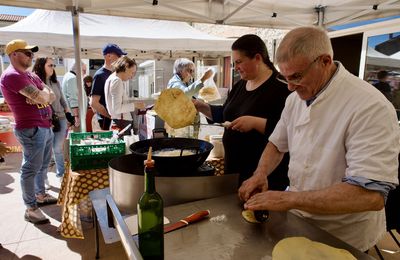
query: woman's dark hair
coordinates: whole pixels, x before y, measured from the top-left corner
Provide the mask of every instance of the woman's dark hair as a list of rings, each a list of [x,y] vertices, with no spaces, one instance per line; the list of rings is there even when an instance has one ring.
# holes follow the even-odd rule
[[[237,39],[232,45],[231,48],[232,51],[239,51],[243,53],[246,57],[250,58],[254,58],[256,54],[260,54],[262,57],[263,61],[269,68],[275,72],[277,72],[276,68],[275,67],[271,61],[270,61],[267,48],[265,44],[262,39],[258,36],[253,34],[246,34]]]
[[[38,58],[36,59],[35,64],[32,70],[45,84],[46,82],[46,78],[45,65],[48,59],[52,59],[49,57],[41,57],[43,58]],[[53,74],[50,76],[49,81],[53,83],[57,83],[57,78],[55,70],[53,70]]]
[[[89,97],[90,96],[91,88],[93,87],[90,87],[86,84],[89,82],[93,83],[91,82],[93,82],[93,77],[89,75],[88,75],[83,78],[84,88],[85,91],[87,96]]]
[[[89,75],[88,75],[84,77],[83,80],[85,87],[86,85],[86,83],[91,82],[93,82],[93,77]]]

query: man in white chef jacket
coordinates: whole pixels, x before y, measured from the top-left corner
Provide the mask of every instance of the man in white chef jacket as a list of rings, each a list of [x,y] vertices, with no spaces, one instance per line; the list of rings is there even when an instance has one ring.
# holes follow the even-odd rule
[[[364,252],[375,245],[386,231],[384,206],[389,191],[398,184],[399,128],[395,110],[391,103],[373,86],[349,73],[340,62],[333,61],[333,52],[330,40],[325,31],[317,27],[300,27],[289,32],[282,41],[278,49],[276,59],[281,72],[280,79],[286,82],[289,90],[294,91],[287,99],[281,118],[270,138],[253,176],[242,184],[239,190],[239,197],[246,202],[245,208],[253,210],[291,211]],[[265,179],[279,163],[286,152],[290,152],[289,174],[290,184],[288,191],[268,191],[268,184]]]

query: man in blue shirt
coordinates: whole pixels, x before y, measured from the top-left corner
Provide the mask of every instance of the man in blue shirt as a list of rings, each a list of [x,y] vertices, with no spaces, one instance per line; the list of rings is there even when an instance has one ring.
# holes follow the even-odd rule
[[[90,105],[97,114],[97,118],[100,126],[102,130],[109,130],[111,122],[111,117],[106,108],[104,89],[104,86],[107,79],[112,73],[112,63],[116,61],[120,57],[127,54],[118,45],[114,44],[107,44],[103,49],[103,54],[105,62],[103,66],[98,70],[96,72],[94,76],[92,89],[91,94]]]

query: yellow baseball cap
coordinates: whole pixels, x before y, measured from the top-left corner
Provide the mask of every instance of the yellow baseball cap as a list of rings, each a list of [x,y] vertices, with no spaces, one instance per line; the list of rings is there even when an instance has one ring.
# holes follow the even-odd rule
[[[36,52],[39,50],[38,46],[31,46],[27,44],[27,42],[21,39],[17,39],[10,41],[6,46],[5,52],[8,56],[9,55],[13,52],[19,50],[31,50],[32,52]]]

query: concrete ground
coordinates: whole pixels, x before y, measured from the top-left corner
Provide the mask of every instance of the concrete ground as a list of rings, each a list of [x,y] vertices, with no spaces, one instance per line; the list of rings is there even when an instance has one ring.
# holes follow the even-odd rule
[[[50,218],[50,224],[38,225],[34,225],[25,221],[23,216],[25,208],[22,201],[19,180],[19,168],[21,160],[21,154],[15,153],[6,156],[6,161],[5,165],[0,165],[0,243],[4,246],[0,250],[0,260],[14,260],[21,259],[28,260],[43,259],[47,260],[64,259],[72,260],[79,259],[95,259],[94,244],[94,230],[91,223],[82,222],[84,231],[85,239],[70,239],[62,237],[57,231],[57,227],[60,225],[61,217],[61,211],[59,206],[55,205],[50,205],[42,207],[43,212]],[[105,245],[100,234],[100,259],[106,260],[119,259],[127,259],[126,255],[120,242],[108,245]],[[382,252],[386,260],[400,260],[400,249],[387,233],[386,235],[378,245]],[[54,187],[49,191],[53,196],[57,196],[60,184],[54,172],[50,172],[49,175],[50,184]],[[375,250],[371,249],[368,253],[378,259]],[[394,230],[395,235],[400,239],[399,234]]]
[[[21,160],[21,154],[14,153],[6,156],[6,165],[0,166],[0,242],[3,248],[0,249],[0,260],[15,260],[20,259],[29,260],[42,259],[46,260],[65,259],[71,260],[86,259],[95,259],[94,242],[94,230],[92,223],[82,222],[85,238],[84,240],[78,239],[64,238],[57,232],[57,228],[60,224],[61,220],[61,207],[54,204],[40,207],[50,220],[50,224],[38,225],[34,225],[24,220],[24,213],[25,207],[23,204],[19,179],[19,168]],[[121,244],[119,242],[109,245],[104,244],[102,237],[100,237],[100,259],[108,260],[117,259],[126,259],[126,255]],[[49,193],[54,196],[58,196],[60,184],[53,171],[48,173],[50,184],[53,186]]]

